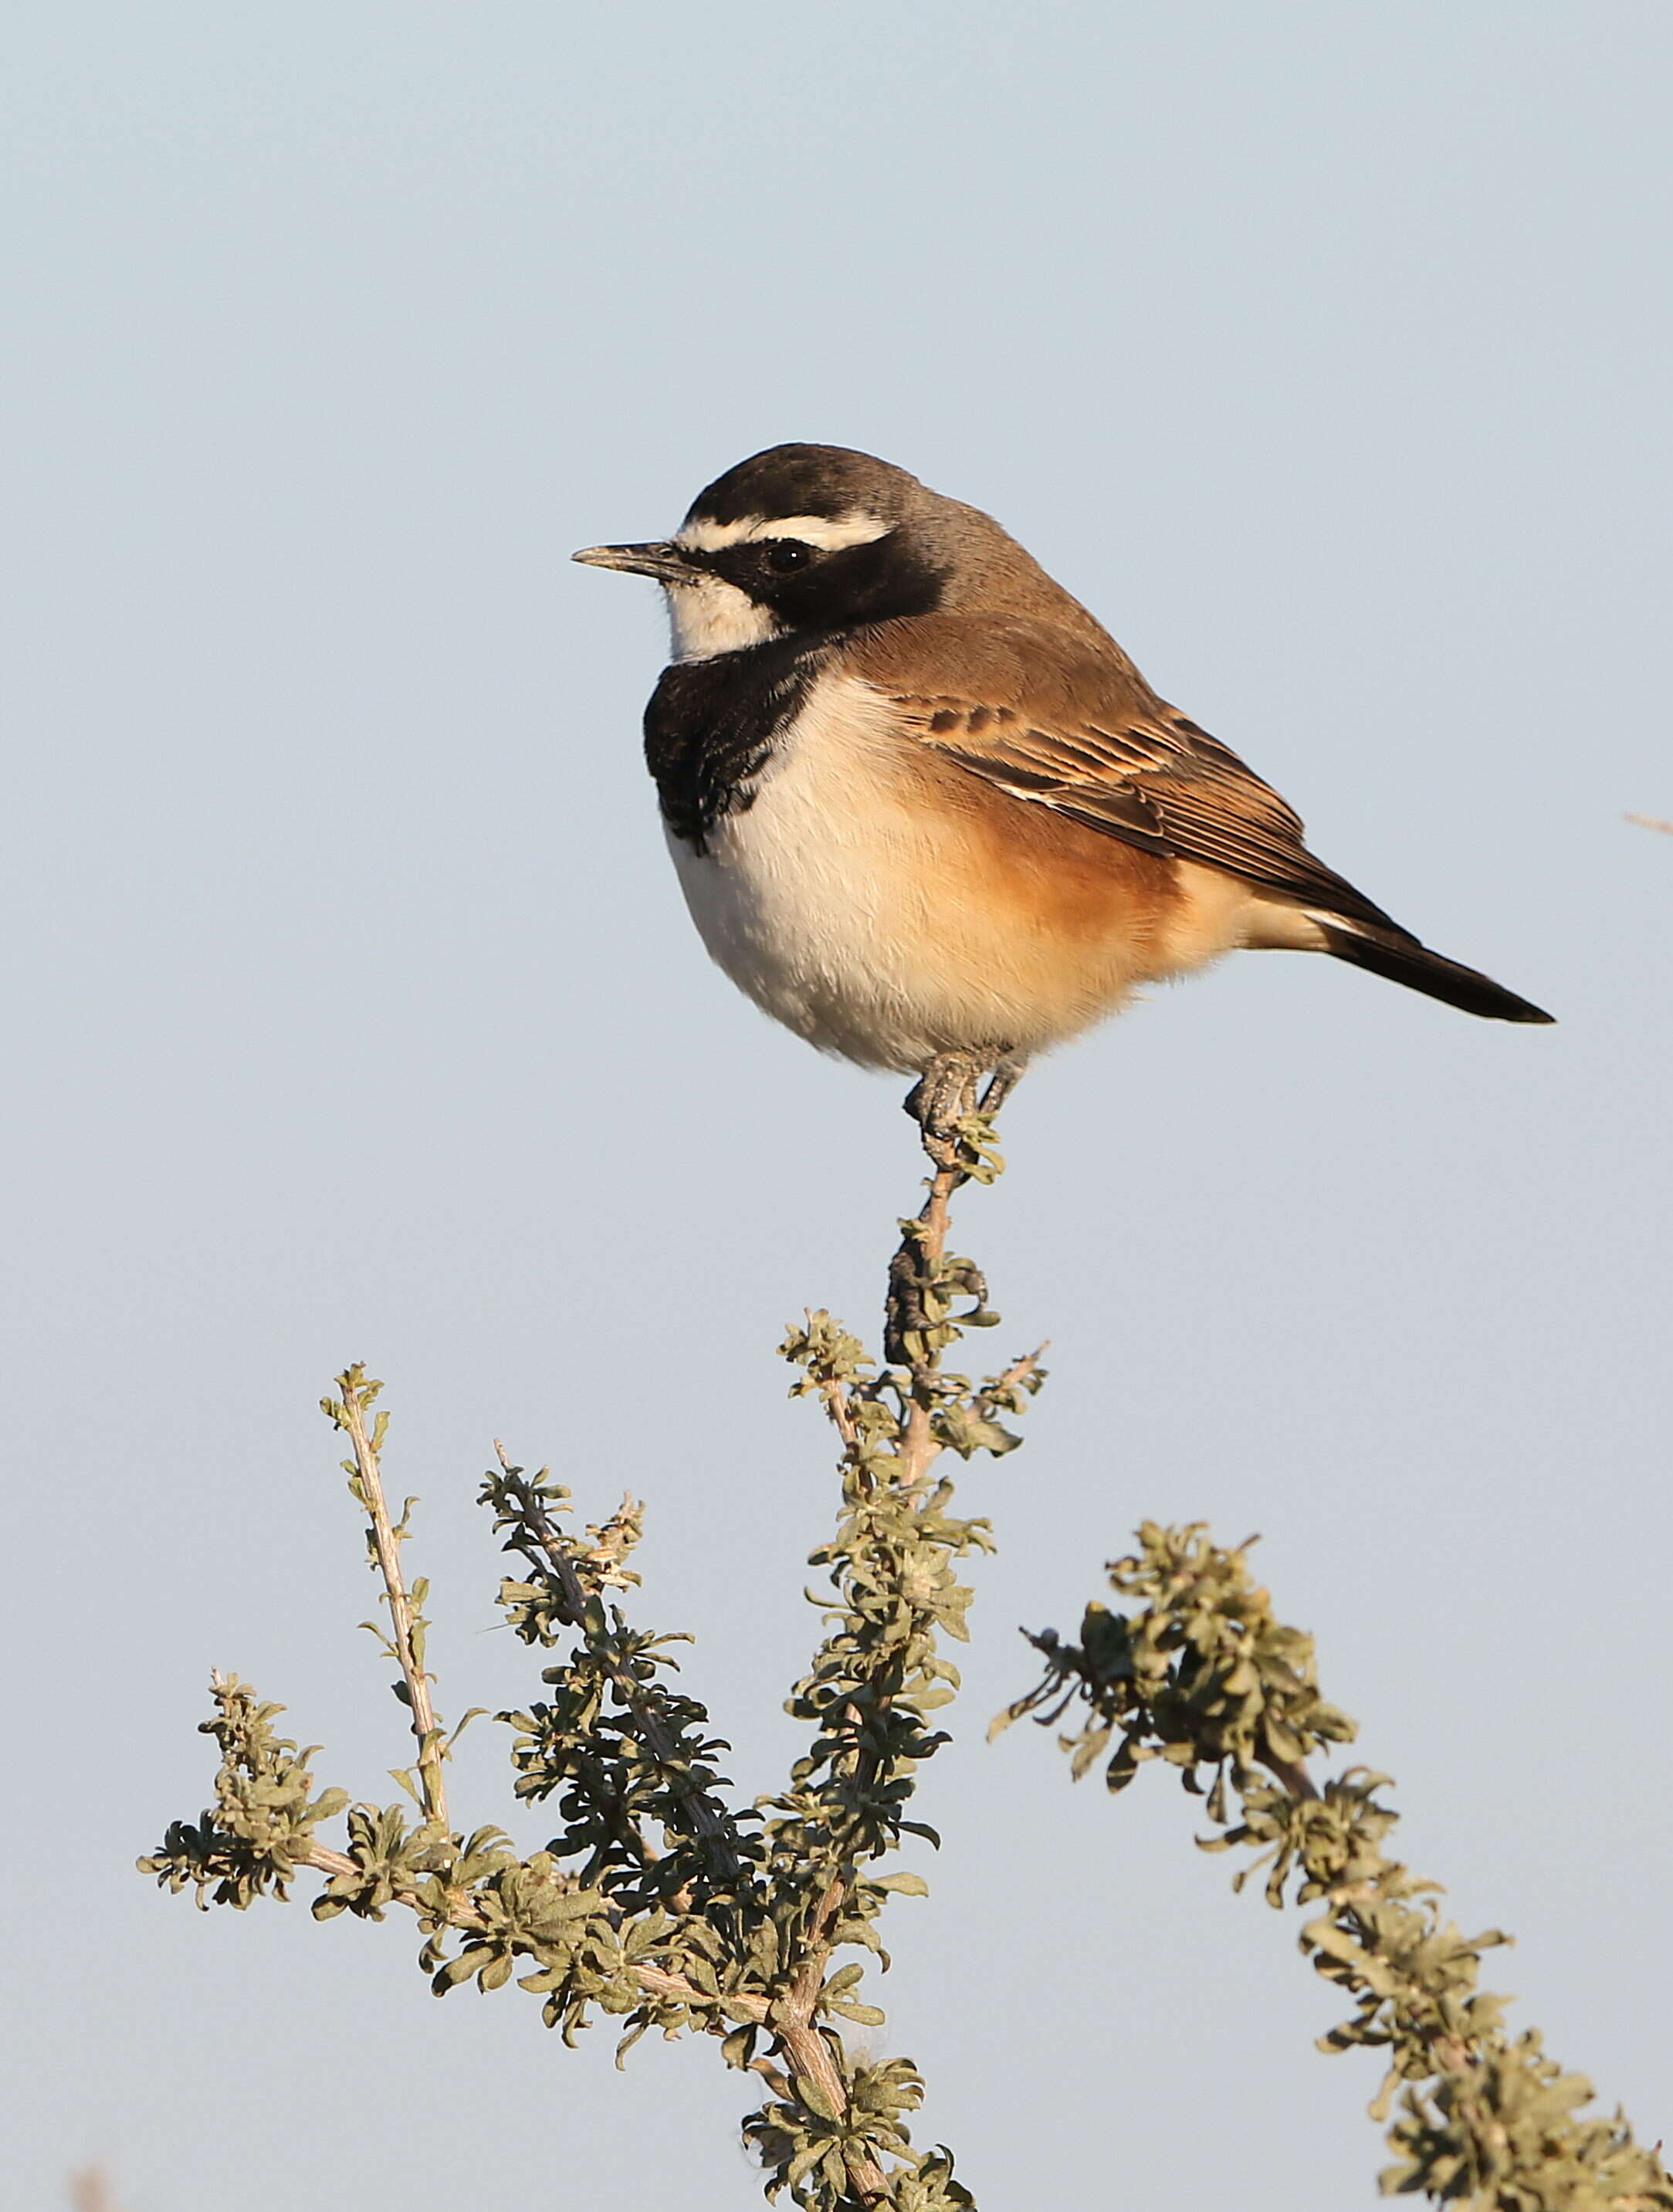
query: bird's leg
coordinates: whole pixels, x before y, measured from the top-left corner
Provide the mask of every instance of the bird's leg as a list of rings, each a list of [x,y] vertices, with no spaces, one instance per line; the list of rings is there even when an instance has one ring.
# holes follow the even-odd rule
[[[1005,1046],[941,1053],[928,1062],[903,1105],[919,1126],[924,1150],[935,1170],[924,1206],[916,1219],[902,1224],[905,1233],[891,1267],[885,1322],[884,1358],[890,1365],[909,1367],[914,1381],[908,1444],[914,1435],[922,1448],[934,1400],[934,1351],[923,1348],[940,1341],[932,1334],[947,1320],[946,1293],[970,1295],[984,1306],[987,1290],[978,1271],[962,1260],[944,1267],[948,1198],[972,1176],[989,1182],[1002,1164],[992,1146],[992,1132],[971,1125],[991,1115],[1024,1073],[1025,1060]],[[991,1071],[985,1090],[979,1085],[983,1071]]]
[[[948,1051],[931,1058],[903,1103],[903,1109],[919,1125],[922,1146],[934,1170],[924,1207],[916,1219],[903,1224],[904,1236],[891,1265],[885,1320],[884,1350],[886,1362],[911,1369],[914,1378],[915,1420],[927,1421],[930,1401],[927,1379],[934,1360],[923,1346],[937,1320],[928,1300],[946,1237],[947,1199],[968,1177],[961,1157],[960,1123],[975,1110],[977,1083],[987,1060],[970,1051]]]
[[[975,1115],[990,1121],[1026,1070],[1026,1060],[1003,1045],[972,1050],[951,1050],[932,1058],[903,1102],[903,1109],[919,1124],[926,1150],[941,1166],[952,1164],[951,1148],[958,1145],[959,1123]],[[990,1072],[984,1089],[978,1081],[984,1071]]]
[[[976,1083],[985,1061],[970,1052],[952,1051],[938,1054],[931,1060],[903,1102],[903,1110],[918,1122],[927,1142],[945,1146],[952,1139],[958,1122],[975,1109]]]
[[[986,1087],[982,1095],[977,1110],[984,1116],[992,1119],[1026,1072],[1027,1062],[1025,1059],[1007,1055],[996,1059]]]

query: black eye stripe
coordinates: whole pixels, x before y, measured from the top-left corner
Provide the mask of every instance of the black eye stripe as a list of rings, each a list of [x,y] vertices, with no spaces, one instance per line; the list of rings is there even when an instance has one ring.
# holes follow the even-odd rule
[[[928,612],[941,603],[946,579],[942,567],[927,556],[909,532],[895,525],[875,537],[830,547],[792,536],[739,538],[723,546],[685,546],[684,556],[697,577],[709,575],[769,611],[786,633],[828,635],[855,625]]]
[[[754,581],[805,574],[825,557],[825,550],[797,538],[743,539],[717,549],[688,549],[684,556],[690,566],[700,568],[748,588]]]

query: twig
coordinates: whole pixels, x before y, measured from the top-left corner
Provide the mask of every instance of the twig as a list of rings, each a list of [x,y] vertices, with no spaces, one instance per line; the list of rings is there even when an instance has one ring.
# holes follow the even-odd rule
[[[1302,1954],[1356,2009],[1318,2040],[1321,2050],[1378,2049],[1388,2068],[1372,2108],[1399,2160],[1379,2177],[1382,2192],[1476,2206],[1599,2204],[1673,2212],[1673,2185],[1655,2148],[1637,2145],[1623,2117],[1582,2118],[1593,2087],[1548,2057],[1536,2031],[1512,2036],[1503,2016],[1507,2000],[1479,1986],[1482,1955],[1510,1940],[1497,1929],[1469,1938],[1439,1916],[1436,1884],[1418,1879],[1383,1847],[1396,1814],[1378,1795],[1390,1778],[1356,1765],[1314,1788],[1305,1762],[1329,1745],[1352,1741],[1356,1725],[1319,1692],[1311,1638],[1282,1622],[1247,1571],[1248,1543],[1229,1552],[1214,1544],[1204,1523],[1177,1528],[1143,1523],[1139,1550],[1108,1570],[1116,1593],[1144,1601],[1134,1613],[1088,1608],[1084,1644],[1070,1647],[1048,1630],[1031,1639],[1048,1661],[1044,1680],[1001,1720],[1032,1711],[1042,1725],[1056,1726],[1071,1704],[1084,1703],[1088,1717],[1079,1734],[1060,1737],[1077,1778],[1104,1760],[1111,1789],[1124,1790],[1142,1761],[1165,1759],[1188,1789],[1202,1790],[1218,1836],[1196,1839],[1202,1849],[1251,1850],[1235,1887],[1263,1868],[1266,1902],[1317,1907],[1299,1934]],[[1256,1768],[1268,1769],[1282,1787],[1268,1790]]]
[[[703,1707],[657,1688],[662,1639],[632,1633],[608,1601],[638,1528],[630,1498],[613,1522],[577,1543],[557,1523],[562,1488],[513,1468],[502,1446],[483,1492],[529,1577],[503,1583],[501,1601],[524,1640],[546,1645],[576,1632],[570,1659],[544,1675],[562,1694],[515,1723],[520,1795],[569,1787],[568,1834],[526,1862],[485,1828],[461,1850],[449,1824],[441,1766],[448,1748],[424,1673],[426,1581],[400,1570],[406,1522],[392,1522],[380,1471],[386,1417],[372,1412],[380,1387],[351,1366],[324,1408],[352,1445],[347,1470],[390,1613],[386,1643],[418,1745],[417,1827],[398,1808],[356,1808],[349,1852],[314,1841],[313,1828],[346,1806],[340,1789],[313,1795],[307,1753],[272,1731],[277,1711],[235,1680],[216,1680],[217,1807],[200,1826],[179,1821],[142,1867],[170,1887],[235,1905],[276,1893],[304,1866],[328,1880],[319,1917],[399,1905],[418,1920],[435,1988],[502,1986],[521,1955],[541,1968],[521,1982],[546,1994],[545,2018],[569,2035],[593,2008],[631,2014],[623,2049],[654,2023],[724,2039],[727,2063],[757,2074],[777,2098],[744,2124],[780,2186],[827,2212],[913,2203],[925,2212],[969,2203],[945,2152],[918,2155],[899,2115],[917,2106],[923,2084],[909,2059],[872,2065],[848,2050],[839,2022],[881,2019],[849,1994],[861,1969],[830,1972],[834,1951],[865,1945],[888,1892],[922,1887],[907,1874],[869,1878],[871,1864],[923,1826],[903,1817],[915,1767],[946,1739],[926,1720],[958,1677],[936,1650],[939,1632],[960,1633],[970,1592],[953,1578],[952,1561],[989,1547],[987,1523],[951,1516],[952,1486],[926,1478],[940,1450],[1004,1452],[1015,1442],[995,1419],[1039,1388],[1038,1354],[1026,1354],[980,1389],[942,1371],[943,1352],[967,1328],[993,1323],[979,1270],[947,1253],[950,1197],[964,1182],[1000,1172],[990,1125],[967,1089],[920,1121],[932,1176],[891,1270],[884,1369],[823,1311],[785,1344],[843,1440],[843,1508],[836,1534],[815,1553],[839,1593],[833,1620],[790,1706],[815,1732],[784,1796],[763,1801],[761,1843],[742,1838],[722,1797],[711,1793]],[[668,1846],[660,1879],[641,1881],[631,1856],[658,1857],[640,1828],[661,1823]],[[553,1862],[586,1850],[590,1872],[551,1895]],[[686,1873],[685,1854],[710,1856],[713,1881]],[[590,1869],[620,1866],[630,1884],[594,1884]]]
[[[415,1649],[412,1604],[403,1577],[398,1541],[385,1499],[377,1452],[364,1426],[361,1384],[352,1369],[338,1379],[342,1392],[340,1425],[350,1437],[364,1505],[371,1528],[378,1567],[385,1585],[392,1623],[391,1640],[405,1682],[414,1735],[418,1746],[418,1771],[426,1817],[444,1831],[451,1833],[443,1773],[441,1735],[430,1698],[429,1681]]]
[[[1042,1342],[1032,1352],[1019,1356],[1008,1368],[976,1395],[971,1402],[974,1410],[985,1417],[990,1417],[998,1411],[1006,1409],[1009,1394],[1017,1388],[1029,1385],[1038,1370],[1043,1354],[1049,1347],[1049,1340]]]
[[[859,1425],[854,1417],[846,1387],[840,1378],[827,1375],[819,1383],[819,1395],[828,1417],[848,1451],[854,1454],[860,1449],[862,1440]],[[804,1309],[805,1318],[811,1332],[816,1323],[812,1310]]]
[[[765,2023],[770,2009],[766,2000],[739,1993],[718,1995],[704,1991],[682,1976],[637,1962],[627,1969],[648,1994],[676,1998],[696,2008],[715,2007],[741,2021]],[[313,1842],[303,1863],[328,1876],[358,1876],[363,1870],[351,1856]],[[488,1929],[490,1923],[461,1891],[450,1889],[447,1924],[466,1932]],[[394,1900],[414,1911],[428,1912],[430,1909],[413,1890],[397,1889]]]
[[[1300,1800],[1318,1800],[1320,1794],[1304,1763],[1284,1759],[1268,1749],[1262,1749],[1257,1754],[1260,1760],[1293,1797]]]
[[[743,1879],[743,1870],[728,1837],[724,1811],[697,1784],[679,1759],[674,1741],[635,1674],[611,1651],[603,1654],[609,1678],[623,1704],[631,1711],[642,1740],[684,1810],[692,1832],[701,1837],[735,1890]],[[532,1491],[523,1492],[522,1516],[539,1544],[560,1585],[573,1626],[581,1626],[588,1600],[564,1542]],[[502,1468],[509,1477],[517,1475],[501,1440],[495,1438],[495,1449]]]
[[[911,1391],[906,1425],[897,1458],[897,1481],[910,1486],[922,1479],[941,1448],[932,1431],[932,1417],[935,1402],[934,1378],[940,1369],[940,1353],[932,1351],[925,1359],[911,1363]],[[898,1255],[922,1263],[924,1272],[932,1274],[944,1259],[950,1222],[949,1204],[952,1194],[966,1178],[955,1161],[938,1158],[928,1132],[924,1133],[924,1146],[935,1167],[925,1203],[916,1218],[923,1226],[917,1236],[908,1234]]]
[[[820,2100],[841,2121],[850,2108],[847,2083],[815,2015],[834,1948],[833,1931],[857,1885],[857,1869],[849,1862],[825,1887],[806,1924],[794,1973],[769,2014],[769,2025],[794,2075],[817,2088]],[[968,1180],[958,1140],[933,1127],[927,1119],[920,1123],[920,1138],[933,1170],[925,1201],[906,1231],[890,1267],[885,1355],[899,1358],[901,1340],[916,1332],[902,1320],[917,1312],[924,1285],[934,1285],[946,1257],[952,1194]],[[921,1481],[944,1446],[933,1431],[941,1354],[932,1336],[922,1356],[903,1355],[910,1379],[903,1394],[904,1418],[893,1455],[892,1483],[909,1491]],[[861,1450],[865,1440],[845,1384],[828,1376],[818,1390],[826,1412],[849,1455]],[[866,2203],[889,2202],[894,2194],[889,2176],[870,2153],[856,2144],[844,2153],[855,2193]],[[861,1747],[855,1787],[861,1796],[876,1779],[878,1754]],[[1025,1379],[1038,1357],[1019,1359],[994,1387],[995,1392]],[[885,1711],[891,1699],[880,1692],[878,1706]]]

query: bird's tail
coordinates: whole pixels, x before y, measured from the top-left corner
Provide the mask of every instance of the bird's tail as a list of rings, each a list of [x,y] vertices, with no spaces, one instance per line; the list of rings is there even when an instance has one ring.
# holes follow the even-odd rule
[[[1548,1024],[1555,1018],[1478,972],[1441,956],[1401,932],[1378,930],[1315,911],[1309,915],[1325,936],[1325,949],[1333,956],[1477,1016],[1514,1022]]]

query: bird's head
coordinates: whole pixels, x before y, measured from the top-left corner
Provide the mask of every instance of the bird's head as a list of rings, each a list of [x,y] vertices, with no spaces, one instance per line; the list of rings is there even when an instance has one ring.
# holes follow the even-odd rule
[[[677,659],[702,659],[794,633],[824,634],[950,608],[992,607],[1024,614],[1046,596],[1090,621],[989,516],[931,491],[907,471],[861,452],[822,445],[788,444],[769,448],[730,469],[700,493],[674,537],[660,542],[590,547],[572,556],[583,563],[651,575],[667,592]]]

